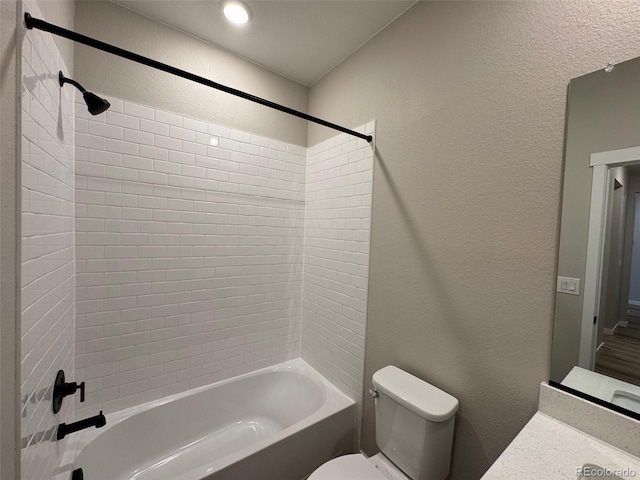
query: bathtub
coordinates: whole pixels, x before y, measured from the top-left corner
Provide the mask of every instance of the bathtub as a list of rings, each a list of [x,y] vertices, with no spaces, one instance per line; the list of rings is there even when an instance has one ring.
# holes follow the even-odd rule
[[[82,467],[85,480],[301,480],[323,463],[335,456],[353,451],[355,416],[355,403],[299,358],[227,380],[107,415],[107,424],[104,428],[86,430],[70,441],[67,450],[74,459],[65,466],[70,470]]]

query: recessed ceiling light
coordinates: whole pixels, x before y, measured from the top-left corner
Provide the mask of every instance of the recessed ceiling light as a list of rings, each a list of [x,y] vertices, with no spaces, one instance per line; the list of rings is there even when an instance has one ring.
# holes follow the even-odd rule
[[[235,24],[245,24],[252,18],[252,12],[249,6],[245,3],[239,0],[230,0],[221,2],[221,8],[224,15],[229,21]]]

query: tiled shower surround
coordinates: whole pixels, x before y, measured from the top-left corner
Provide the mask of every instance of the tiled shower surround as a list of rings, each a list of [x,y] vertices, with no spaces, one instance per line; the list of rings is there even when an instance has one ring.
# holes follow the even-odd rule
[[[195,387],[298,356],[299,350],[302,277],[303,208],[305,162],[304,149],[110,98],[113,107],[105,115],[91,117],[82,103],[77,106],[76,236],[78,255],[77,367],[91,391],[87,404],[100,403],[107,412]]]
[[[308,149],[306,179],[304,272],[303,276],[302,357],[328,379],[357,402],[358,428],[360,424],[363,386],[364,357],[371,218],[373,167],[373,149],[364,141],[343,134]],[[365,133],[374,134],[373,123],[365,127]]]
[[[77,295],[76,376],[87,381],[87,402],[77,405],[81,414],[117,410],[301,356],[336,382],[353,398],[359,398],[362,379],[364,319],[362,298],[366,299],[371,188],[372,154],[369,144],[340,135],[317,149],[308,149],[108,97],[112,107],[104,114],[92,117],[81,102],[76,104],[76,209]],[[342,170],[347,183],[334,176]],[[324,347],[331,356],[318,354]],[[335,216],[336,223],[324,224]]]
[[[21,479],[55,478],[66,440],[55,442],[54,437],[58,423],[73,421],[73,401],[66,401],[58,415],[53,414],[51,406],[51,387],[58,369],[64,369],[72,382],[74,374],[74,311],[75,299],[74,220],[73,102],[74,92],[69,89],[61,90],[57,81],[57,71],[65,66],[51,35],[35,31],[25,37],[22,50],[22,183],[21,309],[21,468]],[[38,15],[36,2],[25,1],[24,8]]]

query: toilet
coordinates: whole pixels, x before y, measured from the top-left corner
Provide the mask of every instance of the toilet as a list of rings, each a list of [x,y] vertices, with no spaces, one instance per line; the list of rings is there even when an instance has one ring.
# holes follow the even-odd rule
[[[455,397],[394,366],[387,366],[375,372],[372,378],[374,387],[376,430],[376,442],[381,452],[369,458],[360,453],[341,456],[327,462],[312,473],[308,480],[442,480],[449,474],[455,416],[459,403]]]

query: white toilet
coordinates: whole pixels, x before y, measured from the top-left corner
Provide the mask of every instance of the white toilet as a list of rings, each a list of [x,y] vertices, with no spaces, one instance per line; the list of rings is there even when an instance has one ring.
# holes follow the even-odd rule
[[[361,454],[343,455],[324,464],[312,473],[308,480],[443,480],[449,473],[455,417],[459,404],[456,398],[437,388],[394,366],[387,366],[373,374],[376,422],[376,443],[382,452],[372,457],[368,458]]]

